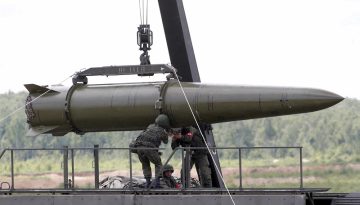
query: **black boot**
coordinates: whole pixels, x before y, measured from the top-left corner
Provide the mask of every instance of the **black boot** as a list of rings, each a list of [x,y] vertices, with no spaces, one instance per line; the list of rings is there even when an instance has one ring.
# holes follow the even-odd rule
[[[150,188],[152,181],[151,183],[151,178],[145,178],[146,180],[146,188]]]
[[[160,179],[158,176],[155,180],[155,188],[161,188],[160,183]]]
[[[147,187],[147,188],[152,189],[156,188],[154,189],[161,188],[160,183],[160,178],[157,178],[155,179],[151,182],[150,183]]]

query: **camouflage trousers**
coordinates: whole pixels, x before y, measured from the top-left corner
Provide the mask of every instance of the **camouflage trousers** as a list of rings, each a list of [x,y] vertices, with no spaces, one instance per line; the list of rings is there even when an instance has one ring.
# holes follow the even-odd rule
[[[160,176],[161,174],[162,163],[161,160],[160,156],[157,150],[151,150],[147,149],[141,150],[140,148],[137,152],[139,159],[142,165],[142,167],[144,178],[152,178],[152,173],[151,169],[150,162],[154,164],[155,166],[155,177]],[[145,147],[143,148],[147,148],[149,147]]]
[[[191,169],[195,163],[195,168],[196,168],[201,185],[206,188],[211,188],[212,186],[212,182],[210,165],[206,154],[194,154],[191,156],[190,169]]]

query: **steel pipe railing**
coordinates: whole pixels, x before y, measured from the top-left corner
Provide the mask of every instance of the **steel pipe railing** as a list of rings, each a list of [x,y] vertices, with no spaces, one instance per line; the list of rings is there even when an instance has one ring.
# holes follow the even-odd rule
[[[22,148],[7,148],[3,150],[0,154],[0,160],[2,159],[6,152],[10,152],[10,166],[11,184],[10,189],[15,191],[14,156],[14,151],[27,151],[31,150],[36,151],[62,151],[63,155],[64,189],[70,189],[74,190],[75,184],[75,164],[74,159],[75,151],[86,150],[93,151],[94,155],[94,169],[95,185],[94,189],[99,189],[99,151],[104,150],[115,150],[128,151],[129,166],[130,184],[130,189],[133,189],[132,185],[133,183],[133,174],[132,151],[140,149],[159,150],[163,150],[166,148],[101,148],[97,145],[95,145],[94,148],[68,148],[66,145],[62,148],[28,148],[30,149]],[[302,161],[303,151],[302,152],[303,147],[297,146],[290,146],[278,147],[274,146],[268,147],[263,146],[261,147],[209,147],[210,149],[223,150],[238,150],[238,158],[239,184],[239,190],[244,189],[243,184],[243,162],[242,164],[243,156],[242,150],[267,149],[299,149],[299,162],[300,182],[299,188],[302,189],[303,187],[303,165]],[[183,189],[189,188],[190,172],[190,165],[184,166],[186,161],[189,163],[189,159],[185,160],[184,157],[189,153],[194,150],[198,150],[207,149],[206,147],[176,147],[171,153],[168,158],[165,162],[164,165],[168,164],[177,151],[181,150],[181,159],[183,166],[181,173],[181,181],[183,185]],[[69,183],[68,174],[68,153],[69,149],[71,154],[71,184]]]

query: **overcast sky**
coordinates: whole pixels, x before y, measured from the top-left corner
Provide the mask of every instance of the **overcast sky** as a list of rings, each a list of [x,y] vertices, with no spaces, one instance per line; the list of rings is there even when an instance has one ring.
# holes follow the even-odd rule
[[[247,85],[264,85],[319,88],[331,91],[346,97],[360,98],[360,82],[359,78],[360,58],[360,1],[355,0],[183,0],[202,82],[211,83],[225,83]],[[23,84],[32,83],[43,85],[60,83],[79,69],[97,66],[139,64],[139,52],[136,40],[137,27],[140,22],[138,0],[0,0],[0,93],[24,90]],[[157,1],[149,0],[149,22],[154,33],[154,44],[150,53],[152,63],[170,63]],[[115,78],[101,79],[102,83],[128,81],[133,79]],[[143,81],[154,80],[147,77],[139,79]],[[100,82],[90,77],[89,82]],[[71,84],[70,79],[63,84]]]

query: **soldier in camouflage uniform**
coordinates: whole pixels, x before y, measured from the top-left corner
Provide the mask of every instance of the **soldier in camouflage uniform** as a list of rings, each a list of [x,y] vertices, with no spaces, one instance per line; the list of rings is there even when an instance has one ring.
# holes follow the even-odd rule
[[[206,188],[211,188],[212,186],[211,171],[210,166],[207,155],[208,153],[207,149],[197,149],[193,150],[192,149],[191,156],[190,169],[194,166],[194,163],[202,186]],[[171,146],[173,150],[174,149],[179,146],[186,147],[206,147],[206,146],[201,135],[199,131],[193,127],[188,127],[190,128],[182,128],[181,133],[181,135],[174,135]]]
[[[170,122],[167,116],[162,114],[156,118],[155,123],[148,126],[147,129],[142,132],[138,137],[135,142],[135,147],[139,149],[137,149],[137,153],[142,166],[143,173],[147,183],[148,188],[151,183],[152,173],[151,169],[150,162],[155,165],[155,177],[158,178],[161,173],[162,164],[160,154],[157,149],[140,149],[143,148],[159,148],[162,142],[166,144],[168,143],[168,136],[170,132]]]
[[[161,178],[160,179],[160,188],[180,188],[180,185],[177,184],[176,181],[172,175],[172,174],[174,171],[173,166],[168,164],[164,166],[163,167],[163,173]]]

